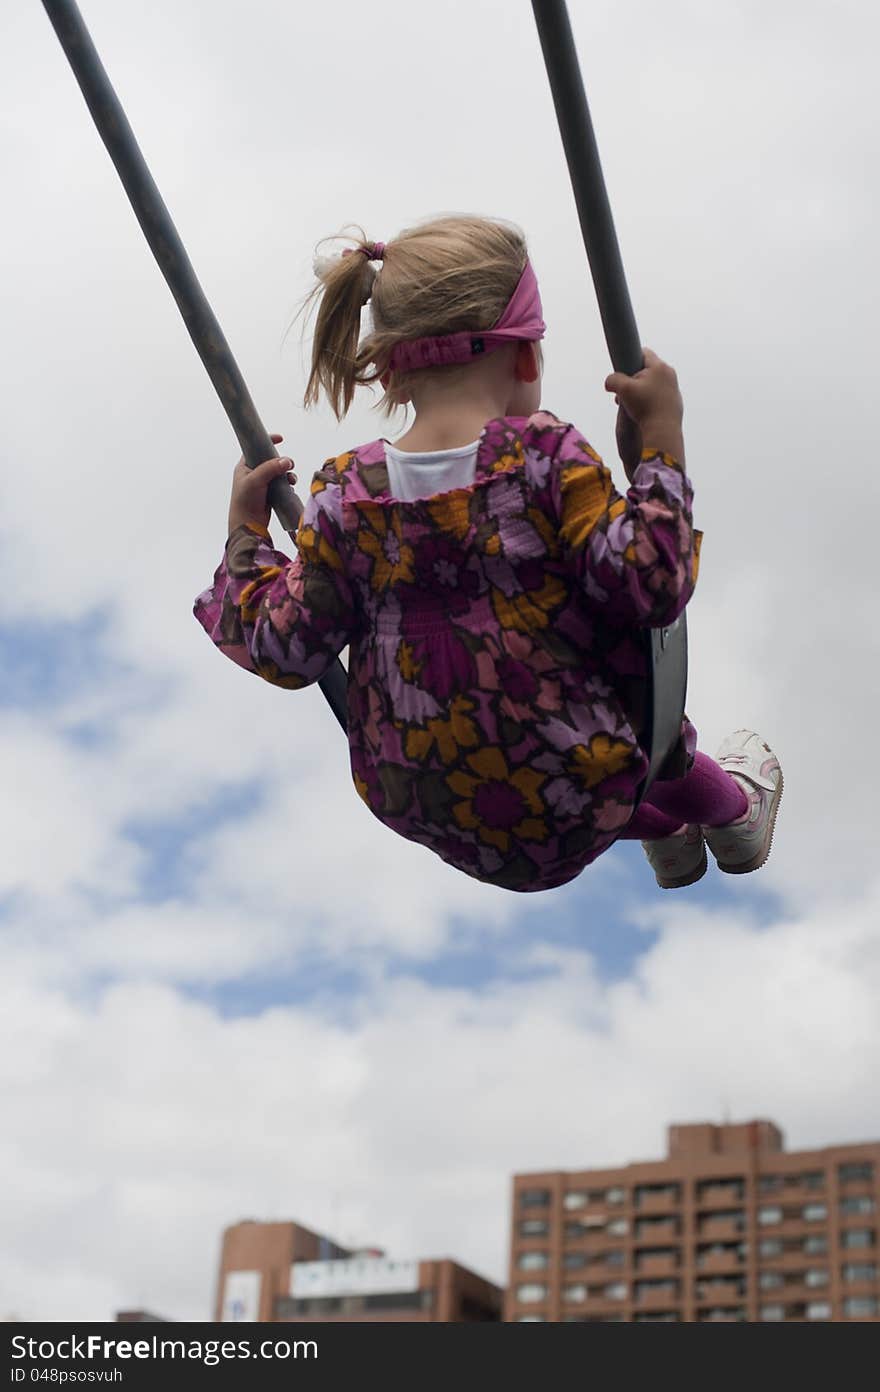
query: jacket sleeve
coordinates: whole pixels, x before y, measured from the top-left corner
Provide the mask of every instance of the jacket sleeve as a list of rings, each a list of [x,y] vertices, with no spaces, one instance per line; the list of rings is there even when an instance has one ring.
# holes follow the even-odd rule
[[[598,604],[611,622],[658,628],[674,622],[689,601],[697,579],[702,534],[692,527],[692,488],[682,466],[670,455],[644,450],[626,497],[616,492],[608,468],[574,427],[568,427],[560,442],[553,472],[561,542],[565,558],[590,600]]]
[[[235,662],[275,685],[296,689],[318,681],[350,640],[354,626],[353,598],[343,563],[340,487],[317,474],[296,535],[297,554],[292,561],[274,548],[268,531],[255,525],[242,525],[230,535],[212,587],[196,598],[194,614],[215,645]]]

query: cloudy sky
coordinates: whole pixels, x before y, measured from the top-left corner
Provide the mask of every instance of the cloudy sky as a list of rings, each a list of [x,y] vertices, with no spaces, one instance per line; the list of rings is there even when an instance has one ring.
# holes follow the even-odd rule
[[[667,1122],[771,1116],[798,1147],[880,1136],[880,882],[877,865],[876,389],[878,304],[878,21],[869,0],[570,3],[642,339],[678,367],[704,552],[699,589],[690,609],[690,711],[707,752],[743,724],[759,731],[779,753],[787,783],[772,859],[756,876],[709,875],[690,891],[659,893],[638,844],[618,846],[570,887],[527,899],[477,885],[374,823],[350,787],[345,744],[319,693],[270,690],[213,651],[190,615],[221,554],[235,441],[145,244],[39,2],[8,6],[0,62],[2,178],[0,576],[0,1317],[97,1320],[138,1304],[178,1318],[208,1318],[221,1228],[243,1217],[295,1218],[348,1244],[379,1244],[399,1258],[450,1255],[504,1280],[509,1176],[521,1170],[599,1165],[661,1156]],[[298,330],[284,334],[310,282],[314,243],[353,220],[382,240],[430,213],[472,211],[513,219],[527,230],[548,318],[544,402],[613,459],[613,409],[601,387],[608,368],[529,5],[521,0],[449,0],[441,7],[390,0],[305,7],[272,0],[156,0],[145,8],[82,0],[92,33],[268,427],[283,432],[304,484],[326,455],[383,433],[367,397],[344,424],[299,407],[305,378]]]

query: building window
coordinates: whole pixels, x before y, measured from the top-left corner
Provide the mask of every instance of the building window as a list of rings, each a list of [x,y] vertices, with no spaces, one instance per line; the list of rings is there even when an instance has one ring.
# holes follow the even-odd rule
[[[829,1302],[821,1301],[809,1302],[806,1307],[806,1316],[808,1320],[830,1320],[831,1316],[831,1306]]]
[[[874,1234],[872,1229],[850,1229],[844,1230],[841,1235],[842,1247],[847,1248],[866,1248],[874,1245]]]
[[[758,1223],[761,1225],[771,1225],[781,1222],[783,1218],[783,1211],[781,1207],[773,1205],[774,1206],[763,1206],[758,1209]]]
[[[672,1215],[659,1217],[642,1217],[637,1219],[635,1225],[635,1234],[637,1239],[641,1240],[646,1239],[650,1241],[660,1238],[667,1238],[677,1236],[679,1229],[678,1218]],[[614,1220],[624,1222],[627,1220]]]
[[[654,1260],[661,1260],[665,1262],[670,1262],[679,1265],[679,1253],[676,1247],[665,1246],[639,1249],[636,1253],[635,1260],[637,1269],[643,1269]]]
[[[760,1306],[760,1317],[762,1321],[784,1321],[785,1317],[785,1313],[784,1306],[780,1304],[769,1304]]]
[[[625,1236],[629,1230],[629,1224],[627,1218],[615,1218],[608,1222],[605,1229],[606,1233],[611,1236]]]
[[[776,1192],[782,1189],[783,1183],[783,1177],[780,1175],[766,1175],[760,1177],[758,1186],[760,1194],[766,1194]]]
[[[804,1186],[811,1189],[822,1189],[825,1185],[825,1175],[823,1171],[807,1172],[800,1178]]]
[[[606,1266],[614,1267],[623,1266],[625,1263],[625,1254],[622,1249],[613,1249],[603,1253],[603,1259]]]
[[[803,1220],[808,1222],[823,1221],[827,1219],[827,1206],[822,1203],[814,1203],[803,1206],[802,1214]]]
[[[640,1300],[650,1296],[662,1293],[677,1298],[678,1288],[678,1282],[674,1279],[644,1279],[636,1282],[634,1290],[636,1299]]]
[[[759,1288],[763,1290],[773,1289],[782,1287],[784,1283],[782,1274],[778,1272],[762,1272],[759,1277]]]
[[[569,1302],[583,1302],[587,1297],[587,1288],[585,1284],[577,1283],[564,1286],[562,1290],[563,1299]]]
[[[616,1300],[624,1300],[627,1296],[627,1286],[625,1282],[614,1282],[605,1286],[604,1290],[604,1294],[607,1299]]]
[[[848,1297],[844,1302],[844,1315],[851,1318],[871,1318],[876,1316],[878,1312],[878,1303],[875,1297]]]
[[[578,1269],[587,1265],[587,1256],[583,1253],[569,1253],[563,1254],[562,1264],[564,1269],[569,1270]]]
[[[549,1264],[549,1257],[547,1252],[541,1251],[521,1252],[517,1261],[517,1267],[521,1270],[542,1270],[547,1268]]]
[[[877,1271],[876,1265],[870,1264],[853,1263],[855,1264],[848,1264],[843,1267],[843,1277],[845,1281],[850,1282],[873,1281],[876,1279]]]
[[[804,1283],[810,1287],[827,1286],[829,1277],[827,1269],[810,1269],[805,1272]]]
[[[624,1203],[626,1195],[624,1187],[614,1186],[607,1189],[605,1196],[605,1201],[610,1205],[618,1205]]]
[[[744,1216],[742,1210],[736,1209],[734,1210],[719,1210],[712,1212],[706,1212],[701,1215],[699,1222],[699,1232],[710,1230],[718,1225],[732,1226],[740,1232],[744,1227]]]
[[[563,1198],[563,1207],[567,1210],[574,1210],[582,1208],[586,1206],[588,1202],[588,1195],[586,1191],[568,1191]]]
[[[605,1221],[603,1217],[598,1215],[584,1215],[577,1219],[566,1222],[564,1228],[565,1237],[569,1239],[576,1239],[584,1236],[591,1232],[600,1232],[605,1230]]]
[[[745,1283],[741,1276],[716,1276],[700,1280],[696,1284],[697,1299],[702,1302],[733,1297],[741,1297],[745,1295]]]
[[[854,1162],[839,1165],[838,1170],[838,1175],[841,1183],[865,1181],[870,1182],[873,1177],[873,1167],[871,1162]]]
[[[278,1298],[275,1304],[276,1317],[285,1320],[331,1315],[360,1315],[368,1311],[384,1312],[426,1309],[432,1306],[433,1292],[420,1290],[334,1297]]]
[[[535,1188],[521,1190],[519,1196],[521,1206],[526,1207],[543,1207],[549,1205],[550,1201],[550,1190]]]
[[[747,1248],[747,1244],[740,1242],[729,1242],[702,1244],[697,1249],[697,1267],[702,1268],[717,1258],[723,1259],[727,1262],[734,1261],[741,1265],[745,1259]]]
[[[825,1254],[828,1248],[827,1238],[823,1235],[819,1234],[805,1237],[801,1247],[804,1252],[812,1255]]]
[[[519,1303],[533,1303],[546,1299],[548,1287],[544,1284],[534,1283],[520,1284],[516,1289],[516,1298]]]
[[[367,1310],[394,1310],[428,1308],[433,1300],[433,1294],[430,1290],[429,1291],[405,1292],[397,1294],[368,1294],[361,1297],[362,1304],[355,1302],[357,1298],[349,1305],[350,1298],[344,1298],[344,1313],[354,1313],[360,1308]]]
[[[674,1202],[678,1202],[680,1195],[680,1187],[676,1182],[667,1184],[641,1185],[635,1187],[634,1194],[634,1200],[637,1207],[648,1201],[655,1200]]]
[[[696,1187],[698,1201],[727,1199],[733,1201],[740,1201],[744,1198],[745,1186],[743,1180],[738,1178],[717,1178],[701,1180]]]
[[[840,1207],[841,1213],[845,1215],[856,1214],[862,1215],[874,1212],[874,1201],[872,1197],[868,1196],[854,1196],[842,1199]]]
[[[520,1222],[519,1227],[519,1234],[523,1237],[543,1237],[549,1235],[549,1224],[547,1220],[541,1219],[528,1219]]]
[[[764,1238],[759,1243],[759,1255],[763,1257],[774,1257],[782,1254],[784,1250],[784,1245],[782,1240],[777,1238]]]

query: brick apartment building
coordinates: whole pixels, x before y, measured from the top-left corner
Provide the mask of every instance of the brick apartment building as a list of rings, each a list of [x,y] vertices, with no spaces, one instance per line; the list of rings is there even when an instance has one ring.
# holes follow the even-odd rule
[[[770,1121],[734,1125],[678,1125],[669,1128],[668,1155],[664,1160],[604,1169],[519,1175],[514,1177],[510,1277],[505,1318],[510,1321],[588,1322],[627,1321],[877,1321],[880,1316],[880,1257],[877,1240],[880,1187],[880,1142],[785,1153],[781,1131]]]
[[[478,1322],[501,1321],[503,1292],[496,1286],[451,1260],[393,1261],[374,1249],[354,1253],[294,1222],[268,1223],[245,1221],[228,1228],[223,1237],[215,1316],[216,1321],[291,1322],[295,1321]]]

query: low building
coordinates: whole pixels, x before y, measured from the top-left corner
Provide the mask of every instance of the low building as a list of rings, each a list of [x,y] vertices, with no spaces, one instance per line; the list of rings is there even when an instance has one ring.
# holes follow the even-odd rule
[[[233,1225],[224,1234],[215,1318],[226,1321],[291,1322],[295,1321],[496,1322],[501,1320],[503,1293],[497,1286],[452,1260],[393,1260],[377,1249],[351,1251],[295,1223],[262,1223],[250,1221]]]

